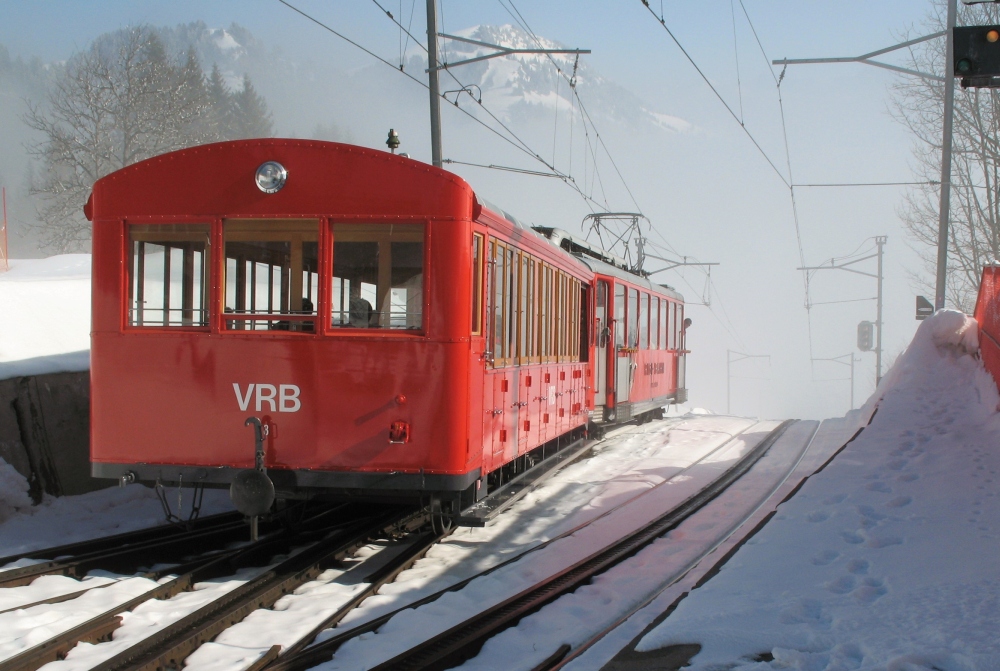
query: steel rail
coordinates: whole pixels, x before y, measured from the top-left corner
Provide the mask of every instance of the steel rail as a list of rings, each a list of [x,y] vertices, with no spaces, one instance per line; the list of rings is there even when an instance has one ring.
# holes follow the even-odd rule
[[[173,566],[145,573],[141,577],[157,580],[168,575],[177,574],[174,578],[53,637],[0,662],[0,671],[32,671],[49,662],[61,659],[79,642],[96,642],[107,639],[121,624],[121,615],[147,601],[157,599],[167,599],[193,588],[195,584],[233,573],[240,568],[257,565],[264,565],[271,556],[287,552],[296,544],[311,540],[320,534],[327,534],[344,524],[336,523],[309,529],[317,523],[322,524],[331,511],[322,511],[303,523],[307,530],[284,528],[274,531],[247,545],[200,558],[179,566]],[[90,590],[82,590],[73,594],[60,596],[19,607],[23,609],[48,603],[55,603],[77,597]],[[119,584],[120,580],[90,589],[93,589]]]
[[[594,577],[635,554],[645,546],[673,529],[716,497],[737,479],[749,470],[794,421],[786,419],[756,446],[709,485],[657,519],[571,566],[539,582],[518,594],[481,612],[377,666],[372,671],[431,669],[447,668],[473,657],[487,639],[561,596],[573,591]]]
[[[411,530],[425,524],[427,517],[423,512],[401,511],[397,508],[371,519],[361,521],[337,532],[295,554],[251,580],[145,639],[119,654],[94,667],[92,671],[153,671],[182,668],[184,659],[204,643],[209,641],[229,627],[241,621],[254,610],[270,607],[279,599],[317,576],[336,562],[351,554],[370,540],[372,536],[402,529]]]
[[[665,580],[639,602],[631,607],[623,614],[616,617],[615,621],[576,646],[564,644],[551,656],[534,667],[531,671],[558,671],[579,657],[606,636],[656,599],[664,592],[679,581],[709,555],[714,552],[731,538],[737,531],[757,514],[781,489],[798,468],[812,445],[819,431],[819,423],[815,428],[786,472],[776,483],[717,540]],[[735,554],[734,550],[750,539],[762,525],[757,525],[745,538],[741,539],[735,548],[722,557],[702,579],[697,582],[699,586],[705,582],[709,576],[716,572]],[[779,506],[786,498],[775,503]],[[761,520],[766,521],[770,519],[770,515]]]
[[[31,550],[0,558],[0,567],[21,559],[53,559],[66,556],[88,554],[109,548],[118,548],[128,545],[187,533],[209,527],[223,526],[243,519],[242,515],[236,511],[198,518],[186,523],[161,525],[59,546]]]
[[[56,558],[30,565],[0,571],[0,588],[23,586],[44,575],[62,575],[81,578],[90,570],[97,568],[118,572],[130,572],[141,566],[146,557],[152,555],[156,561],[163,561],[164,557],[183,557],[186,553],[195,552],[203,556],[206,552],[206,545],[218,548],[230,543],[245,540],[247,525],[244,517],[237,513],[218,516],[214,524],[196,526],[186,531],[175,526],[164,528],[171,533],[154,534],[148,529],[138,533],[149,535],[130,542],[119,540],[127,534],[76,544],[79,553],[63,557],[61,550],[74,547],[50,548],[46,553],[58,552]],[[320,511],[308,520],[337,512],[347,506],[333,506]],[[268,529],[278,528],[285,522],[281,517],[273,517],[265,524]]]
[[[259,671],[284,658],[298,654],[310,644],[321,632],[334,626],[366,599],[376,594],[381,587],[393,581],[402,571],[406,570],[426,554],[431,547],[454,530],[450,530],[442,534],[426,533],[416,538],[410,546],[393,558],[389,562],[366,577],[368,587],[356,594],[297,641],[287,647],[274,646],[258,660],[242,671]]]
[[[447,593],[460,590],[475,580],[516,562],[533,552],[540,550],[589,526],[680,476],[698,464],[728,448],[731,443],[758,424],[754,423],[733,434],[719,446],[705,454],[696,462],[680,470],[670,478],[613,506],[603,513],[549,539],[515,554],[498,564],[459,581],[439,591],[334,635],[319,643],[303,649],[297,653],[284,655],[266,667],[266,671],[302,671],[332,659],[338,648],[347,641],[378,629],[402,611],[413,609],[434,601]],[[635,430],[616,432],[616,437],[623,435],[634,435]]]

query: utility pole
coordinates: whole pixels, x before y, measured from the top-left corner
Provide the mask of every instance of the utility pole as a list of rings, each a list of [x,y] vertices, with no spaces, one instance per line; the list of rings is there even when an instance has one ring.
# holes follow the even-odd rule
[[[882,357],[883,349],[882,344],[883,322],[882,318],[883,312],[883,247],[887,241],[887,236],[876,236],[877,254],[877,310],[876,327],[877,331],[876,350],[876,386],[880,383],[882,372]]]
[[[436,0],[427,0],[428,71],[429,83],[430,113],[432,156],[432,165],[439,168],[443,167],[442,152],[438,56],[437,41],[438,35],[436,13]]]
[[[849,366],[850,368],[850,409],[853,410],[855,405],[854,391],[855,381],[855,369],[854,365],[856,361],[853,352],[838,357],[824,358],[813,358],[812,361],[827,361]],[[850,359],[846,362],[842,360],[846,358]]]
[[[762,358],[770,359],[770,355],[760,355],[748,354],[727,349],[727,414],[731,414],[731,364],[745,359]],[[736,358],[732,358],[735,353]]]
[[[948,0],[946,37],[945,88],[940,196],[939,227],[935,300],[935,310],[944,309],[946,286],[950,204],[953,120],[955,77],[949,75],[954,61],[954,30],[957,18],[957,0]],[[881,329],[878,335],[881,341]]]
[[[439,71],[462,65],[508,55],[521,54],[591,54],[589,49],[515,49],[492,44],[464,37],[439,33],[437,29],[437,0],[427,0],[426,5],[427,10],[428,64],[431,133],[432,153],[432,164],[436,167],[443,167],[441,127]],[[440,63],[438,56],[438,37],[471,44],[495,50],[496,52],[451,63]],[[472,95],[467,86],[455,93],[467,92]]]
[[[875,236],[877,249],[876,253],[860,258],[838,264],[832,258],[829,264],[813,267],[801,267],[796,270],[815,272],[821,270],[841,270],[877,279],[877,309],[876,326],[877,330],[876,359],[876,385],[880,382],[882,373],[882,317],[883,295],[883,247],[886,243],[887,236]],[[872,258],[877,258],[877,274],[863,271],[848,267]]]
[[[9,270],[8,251],[7,211],[6,204],[6,189],[2,186],[2,208],[3,216],[1,232],[0,241],[0,259],[3,263],[3,271]]]
[[[773,65],[848,63],[861,63],[944,83],[945,91],[943,128],[941,186],[935,303],[935,309],[944,308],[947,267],[947,252],[949,224],[954,92],[954,78],[952,71],[954,56],[954,32],[957,14],[957,0],[948,0],[947,29],[856,57],[797,59],[783,59],[771,61]],[[944,77],[873,60],[872,58],[939,37],[946,37],[946,61],[943,69]],[[881,359],[881,346],[878,352],[879,363]],[[879,364],[878,380],[881,376],[881,369]],[[878,336],[881,343],[881,328]]]

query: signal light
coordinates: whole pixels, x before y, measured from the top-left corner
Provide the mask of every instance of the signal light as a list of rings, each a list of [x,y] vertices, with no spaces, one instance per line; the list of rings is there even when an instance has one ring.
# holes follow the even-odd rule
[[[857,331],[857,346],[860,351],[871,351],[873,346],[874,336],[874,324],[869,321],[863,321],[858,324]]]
[[[953,28],[954,46],[953,75],[962,79],[961,83],[964,88],[970,87],[977,88],[981,87],[996,88],[1000,85],[1000,61],[1000,26],[968,26]]]

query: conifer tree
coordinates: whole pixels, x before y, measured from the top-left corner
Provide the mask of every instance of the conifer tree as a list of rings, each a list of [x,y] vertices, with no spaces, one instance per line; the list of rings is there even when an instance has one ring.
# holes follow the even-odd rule
[[[233,103],[234,120],[232,139],[268,137],[273,134],[273,123],[271,115],[264,100],[255,90],[248,75],[244,75],[242,90],[234,94]]]

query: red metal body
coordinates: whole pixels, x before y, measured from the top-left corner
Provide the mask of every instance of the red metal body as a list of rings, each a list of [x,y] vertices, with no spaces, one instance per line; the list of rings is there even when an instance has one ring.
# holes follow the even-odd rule
[[[984,365],[991,374],[996,382],[1000,385],[1000,266],[994,265],[988,265],[983,268],[982,277],[976,304],[974,318],[978,321],[980,353]]]
[[[133,165],[97,181],[86,210],[93,223],[93,287],[91,456],[94,476],[225,486],[237,470],[254,467],[253,435],[243,421],[257,415],[268,429],[265,465],[280,494],[324,490],[352,493],[456,492],[481,487],[487,475],[540,446],[586,429],[595,405],[595,373],[599,351],[592,326],[595,273],[592,267],[478,201],[470,186],[455,175],[406,158],[343,144],[290,140],[255,140],[207,145],[168,154]],[[346,293],[337,298],[336,244],[347,246],[352,225],[372,232],[419,231],[420,266],[409,296],[406,328],[346,328]],[[265,318],[238,307],[239,322],[232,313],[233,290],[258,294],[257,280],[234,279],[234,239],[258,228],[280,238],[285,222],[308,232],[298,243],[316,262],[283,270],[281,292],[295,304]],[[637,366],[628,399],[634,405],[677,401],[677,348],[627,352]],[[545,334],[528,312],[549,300],[526,277],[540,278],[544,267],[563,280],[564,320],[558,324],[575,337],[550,357],[529,351]],[[163,324],[144,321],[143,254],[155,244],[163,244]],[[184,283],[199,272],[200,304],[192,308],[190,284],[182,286],[184,319],[170,317],[170,244],[184,264]],[[524,262],[520,283],[508,281],[512,303],[498,311],[492,248]],[[287,183],[274,193],[264,193],[255,182],[255,170],[271,160],[287,169]],[[500,360],[493,351],[497,334],[517,338],[517,328],[528,329],[516,349]],[[402,247],[381,246],[383,269],[390,252],[402,258]],[[397,292],[396,265],[383,274]],[[386,316],[401,299],[386,292]],[[203,237],[195,254],[190,230]],[[661,289],[663,304],[680,298]],[[649,293],[656,286],[635,278]]]

